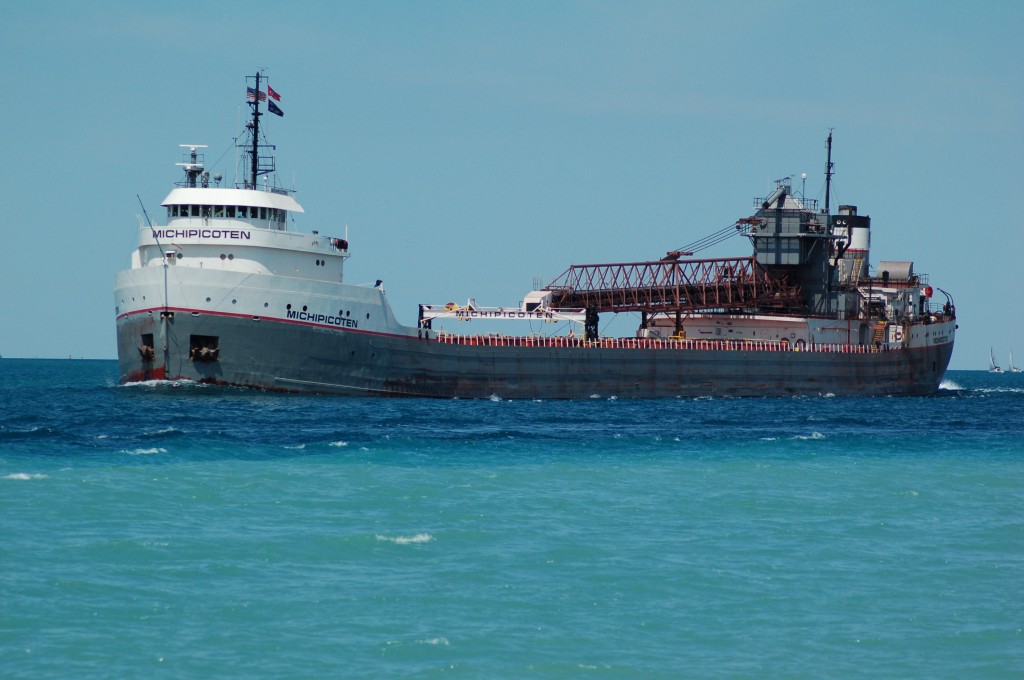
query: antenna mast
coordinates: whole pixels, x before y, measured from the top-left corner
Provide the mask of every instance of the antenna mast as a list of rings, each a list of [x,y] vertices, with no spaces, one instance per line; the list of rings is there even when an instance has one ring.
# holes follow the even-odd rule
[[[834,247],[833,234],[830,206],[831,181],[834,167],[831,159],[832,151],[832,130],[830,129],[826,144],[827,148],[825,205],[825,214],[827,245],[828,250]],[[825,285],[825,308],[826,314],[831,313],[832,297],[832,285],[836,264],[831,263],[829,255],[827,251],[824,263]]]
[[[834,165],[831,160],[832,150],[832,131],[830,130],[827,140],[827,154],[826,177],[825,208],[826,216],[830,224],[830,188]]]
[[[251,189],[257,189],[258,165],[259,116],[263,115],[259,112],[260,89],[260,72],[258,69],[255,78],[255,95],[252,100],[253,112],[253,130],[251,160]]]

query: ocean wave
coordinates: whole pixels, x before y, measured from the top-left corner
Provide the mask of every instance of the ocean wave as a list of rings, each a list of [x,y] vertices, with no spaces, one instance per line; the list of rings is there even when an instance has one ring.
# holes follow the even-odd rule
[[[968,391],[973,393],[990,394],[1024,394],[1024,388],[1012,387],[988,387],[984,388],[976,388]]]
[[[0,477],[0,479],[19,480],[35,480],[48,478],[48,475],[36,473],[13,473]]]
[[[334,447],[346,447],[349,445],[347,441],[337,441],[329,443],[329,446]]]
[[[814,430],[810,435],[795,435],[790,439],[797,440],[823,440],[827,437],[823,434]]]
[[[400,545],[418,543],[426,543],[435,539],[428,533],[420,533],[413,536],[395,536],[391,537],[378,534],[376,536],[376,540],[384,542],[391,542]]]
[[[960,391],[964,389],[961,385],[947,378],[942,380],[939,386],[939,390],[945,390]]]
[[[169,426],[162,429],[149,432],[142,433],[142,436],[151,438],[154,437],[164,437],[168,435],[176,436],[185,434],[183,431],[172,426]]]
[[[48,427],[33,427],[25,429],[8,429],[5,427],[0,427],[0,441],[30,440],[37,438],[45,438],[57,434],[58,430]]]
[[[122,451],[129,455],[150,455],[164,453],[168,452],[165,448],[159,447],[155,447],[151,448],[141,448]]]
[[[420,640],[416,640],[417,644],[424,644],[436,646],[449,646],[449,642],[446,638],[442,637],[436,637]]]
[[[152,389],[155,388],[205,388],[210,386],[195,381],[184,379],[167,380],[157,379],[152,380],[138,381],[132,381],[123,383],[118,387],[131,389],[146,388]]]

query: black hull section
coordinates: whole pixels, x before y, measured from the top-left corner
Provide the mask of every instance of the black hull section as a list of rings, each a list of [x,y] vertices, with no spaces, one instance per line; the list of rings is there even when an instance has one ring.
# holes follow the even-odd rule
[[[858,353],[744,350],[651,349],[644,348],[468,346],[442,343],[407,335],[379,334],[244,317],[180,313],[165,323],[155,311],[118,318],[118,349],[121,382],[155,379],[181,379],[270,390],[367,396],[398,396],[448,398],[586,398],[594,396],[636,398],[716,396],[851,395],[928,395],[937,391],[952,354],[952,343],[888,352]],[[217,339],[217,357],[198,359],[190,346],[193,335]],[[148,334],[154,338],[152,359],[140,350],[141,339]]]

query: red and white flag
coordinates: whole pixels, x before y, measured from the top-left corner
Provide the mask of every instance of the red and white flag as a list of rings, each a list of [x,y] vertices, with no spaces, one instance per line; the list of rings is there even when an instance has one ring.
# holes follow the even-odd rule
[[[279,93],[274,90],[268,85],[267,88],[267,95],[276,101],[281,101],[281,97]]]

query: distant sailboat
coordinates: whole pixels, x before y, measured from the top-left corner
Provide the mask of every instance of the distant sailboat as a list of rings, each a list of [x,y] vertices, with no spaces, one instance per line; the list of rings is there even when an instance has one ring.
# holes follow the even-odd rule
[[[1009,363],[1007,371],[1013,373],[1019,373],[1023,370],[1014,366],[1012,349],[1010,349]]]
[[[990,365],[989,372],[994,373],[1004,373],[1003,369],[998,366],[995,361],[994,352],[990,346]]]

